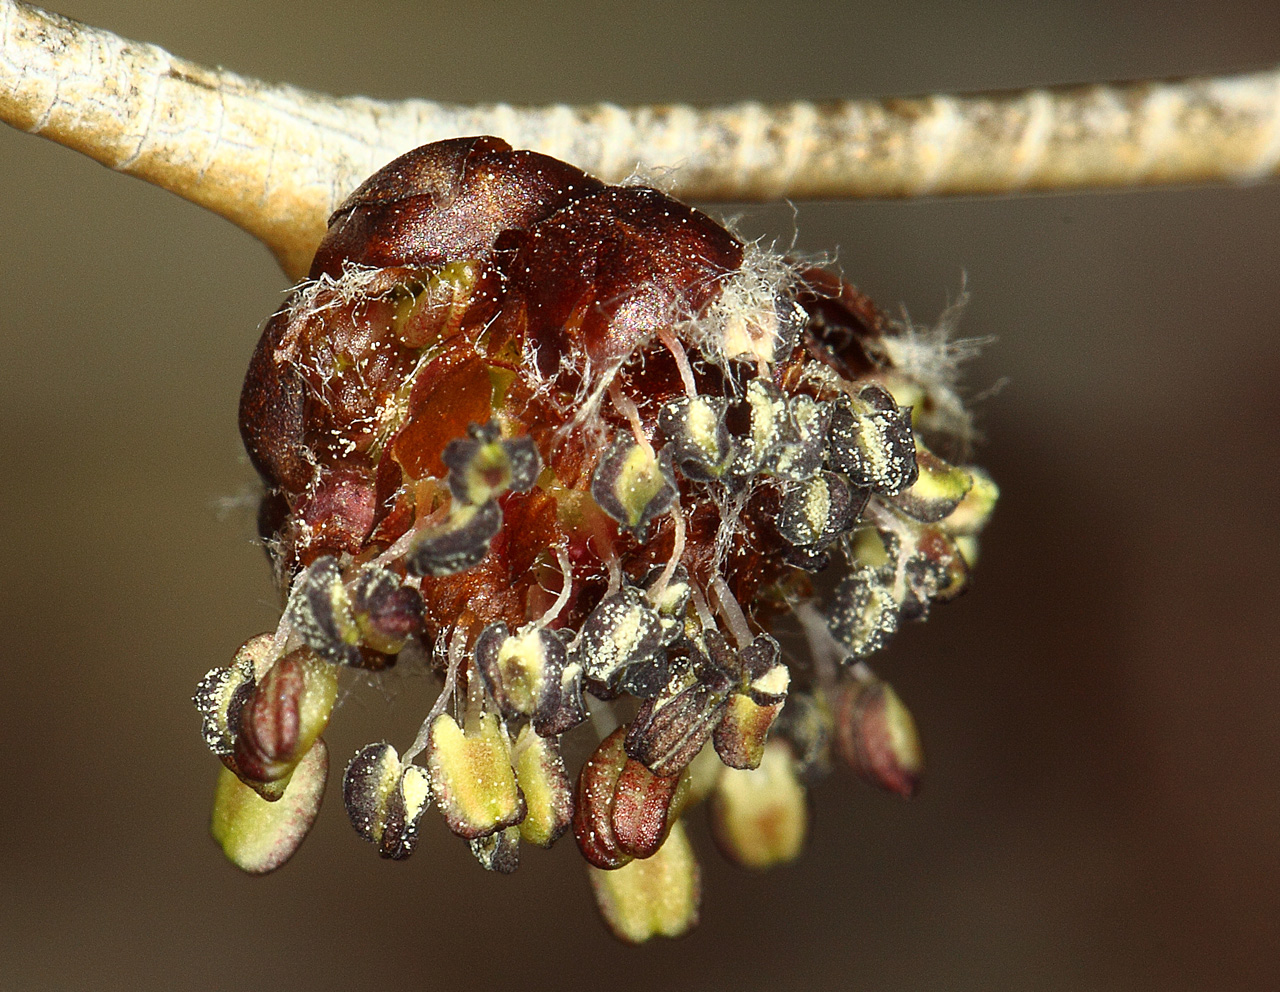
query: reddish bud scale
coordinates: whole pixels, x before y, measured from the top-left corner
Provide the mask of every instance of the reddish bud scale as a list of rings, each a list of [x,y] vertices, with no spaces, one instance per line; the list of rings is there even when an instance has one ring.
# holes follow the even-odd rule
[[[537,583],[532,565],[552,546],[580,548],[572,602],[561,623],[578,625],[604,593],[602,554],[619,554],[629,575],[641,574],[673,548],[672,528],[665,516],[654,522],[646,545],[620,530],[614,520],[584,520],[577,503],[599,450],[600,427],[625,436],[632,429],[623,414],[604,401],[590,430],[581,422],[582,398],[621,360],[615,383],[635,404],[647,435],[655,438],[662,405],[685,394],[676,358],[651,342],[655,330],[701,312],[743,262],[743,245],[708,217],[649,188],[605,186],[565,164],[481,137],[442,142],[408,154],[368,181],[336,214],[307,283],[269,323],[251,364],[241,401],[241,427],[250,456],[270,487],[277,512],[263,514],[288,576],[323,554],[368,556],[449,503],[441,485],[446,447],[495,417],[512,436],[528,435],[556,479],[551,487],[500,496],[505,525],[480,564],[454,575],[427,577],[422,584],[427,637],[461,620],[471,632],[501,620],[514,629],[527,620]],[[785,565],[782,550],[743,537],[734,541],[724,560],[724,577],[741,602],[752,604],[760,587],[805,578]],[[687,561],[695,578],[709,579],[720,509],[703,494],[681,493],[688,522]],[[728,369],[690,355],[697,389],[713,396],[732,395]],[[448,295],[450,318],[431,326],[446,337],[431,339],[413,313]],[[799,350],[775,372],[779,382],[795,381],[808,356]],[[761,602],[756,611],[762,619],[776,607]],[[448,293],[439,284],[447,276],[458,284]]]

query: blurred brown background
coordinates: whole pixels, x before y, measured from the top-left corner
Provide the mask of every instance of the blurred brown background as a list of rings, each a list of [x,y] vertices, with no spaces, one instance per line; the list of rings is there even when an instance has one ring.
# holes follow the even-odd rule
[[[885,305],[930,321],[967,279],[973,298],[963,329],[1000,338],[969,371],[973,392],[1008,383],[979,407],[984,462],[1005,489],[972,594],[903,634],[877,666],[914,709],[932,758],[920,800],[901,805],[837,774],[816,792],[810,848],[799,865],[757,877],[725,866],[696,828],[705,867],[704,925],[688,939],[628,950],[603,932],[569,840],[504,879],[484,874],[434,815],[411,862],[384,864],[352,832],[334,795],[295,861],[266,880],[236,874],[205,834],[215,762],[203,749],[189,696],[198,678],[277,616],[266,564],[251,540],[253,480],[234,427],[239,382],[260,325],[286,286],[265,250],[222,220],[41,140],[0,129],[0,368],[4,663],[0,670],[0,989],[570,988],[575,989],[1269,989],[1280,974],[1280,689],[1277,610],[1280,322],[1280,187],[896,204],[803,204],[744,208],[741,229],[813,251],[837,249],[845,273]],[[1255,68],[1280,60],[1280,14],[1264,0],[1151,3],[664,3],[647,5],[215,0],[185,5],[59,0],[60,11],[197,60],[329,91],[466,100],[713,100],[917,92]],[[328,736],[339,768],[356,745],[388,735],[404,744],[429,700],[423,681],[399,676],[352,692]]]

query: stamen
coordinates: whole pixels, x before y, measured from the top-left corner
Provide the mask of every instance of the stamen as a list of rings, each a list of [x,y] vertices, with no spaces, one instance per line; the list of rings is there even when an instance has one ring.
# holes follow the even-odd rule
[[[692,399],[698,396],[696,385],[686,351],[681,343],[670,328],[664,326],[658,330],[657,335],[658,339],[670,352],[675,362],[688,397]]]
[[[573,585],[572,564],[565,547],[561,545],[556,548],[557,559],[562,573],[562,586],[553,605],[537,622],[537,626],[546,626],[553,622],[561,613],[571,598]]]
[[[704,631],[715,630],[716,624],[702,591],[698,586],[691,583],[691,597],[701,625]]]
[[[619,721],[615,712],[607,703],[603,702],[588,694],[584,694],[585,700],[592,727],[601,741],[607,738],[619,725]]]
[[[657,604],[660,600],[683,555],[686,541],[686,524],[678,501],[672,508],[670,512],[674,527],[674,540],[672,553],[657,581],[648,592],[648,597],[652,603]]]
[[[403,756],[402,763],[408,764],[427,747],[430,737],[431,727],[435,720],[444,710],[454,695],[456,688],[458,668],[465,659],[466,649],[466,634],[460,626],[454,626],[448,646],[448,660],[445,679],[441,691],[431,709],[421,725],[413,743]],[[436,651],[440,652],[444,650],[445,631],[442,630],[437,642]]]
[[[802,631],[808,646],[813,668],[819,684],[825,687],[835,686],[842,662],[849,653],[836,639],[831,632],[827,620],[810,600],[792,603],[792,612],[800,623]],[[856,668],[865,666],[860,663]]]
[[[371,563],[383,567],[404,557],[421,531],[440,523],[448,516],[449,504],[443,504],[431,513],[417,521],[389,547],[373,559]],[[420,584],[420,577],[409,575],[405,580],[415,585]]]
[[[605,596],[612,596],[620,590],[622,585],[622,572],[620,559],[610,544],[606,549],[605,563],[608,569],[609,577],[608,585]]]
[[[628,421],[637,444],[642,448],[650,459],[656,458],[654,450],[645,432],[642,420],[635,404],[629,397],[622,393],[616,380],[610,383],[609,390],[610,399],[615,407]]]
[[[299,572],[294,578],[287,602],[273,637],[270,650],[270,658],[276,659],[281,657],[285,654],[294,631],[292,612],[288,607],[295,596],[300,594],[301,586],[301,580],[303,573]]]
[[[747,647],[754,638],[742,609],[721,575],[714,575],[710,585],[710,591],[714,594],[717,609],[721,617],[729,628],[740,648]]]

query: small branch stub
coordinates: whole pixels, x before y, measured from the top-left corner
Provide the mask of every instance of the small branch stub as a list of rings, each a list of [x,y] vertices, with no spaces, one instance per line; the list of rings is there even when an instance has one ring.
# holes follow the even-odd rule
[[[904,197],[1258,180],[1274,176],[1280,164],[1280,71],[1221,77],[901,99],[737,104],[704,108],[674,105],[625,108],[614,105],[515,107],[504,104],[463,106],[420,100],[381,102],[358,97],[337,98],[200,67],[150,44],[136,43],[14,0],[0,0],[0,120],[81,151],[111,168],[145,179],[224,216],[267,244],[291,278],[304,274],[331,213],[366,176],[412,147],[450,137],[487,133],[570,162],[610,183],[622,180],[638,167],[671,169],[671,193],[684,199],[734,201],[806,198]]]

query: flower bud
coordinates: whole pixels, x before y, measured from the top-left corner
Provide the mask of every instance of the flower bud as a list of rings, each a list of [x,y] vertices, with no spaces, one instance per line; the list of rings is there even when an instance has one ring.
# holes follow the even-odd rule
[[[701,891],[700,870],[682,823],[676,821],[662,847],[650,858],[633,860],[616,870],[608,871],[593,867],[587,868],[598,908],[608,927],[619,939],[632,944],[642,943],[655,936],[678,937],[690,931],[698,922]]]
[[[935,523],[951,515],[974,485],[974,476],[964,469],[953,466],[930,452],[916,439],[916,461],[919,473],[915,482],[888,499],[890,503],[912,519],[925,523]]]
[[[781,479],[796,482],[802,482],[813,477],[822,467],[827,432],[833,410],[832,404],[818,401],[802,394],[790,398],[786,403],[787,417],[782,423],[782,431],[776,445],[774,458],[764,468]]]
[[[867,782],[906,798],[912,797],[918,790],[924,767],[923,751],[914,722],[908,710],[888,683],[873,679],[869,681],[850,683],[843,687],[836,704],[835,721],[835,744],[837,752],[847,765]]]
[[[741,685],[739,690],[761,706],[784,702],[786,698],[790,683],[790,670],[782,660],[780,647],[774,638],[766,634],[759,634],[753,641],[738,652],[738,659],[741,671]]]
[[[417,591],[405,585],[396,573],[374,565],[365,565],[358,573],[349,592],[336,559],[330,555],[317,559],[295,579],[289,599],[287,614],[293,628],[313,651],[331,663],[376,670],[387,667],[391,662],[386,656],[398,654],[410,635],[421,627],[422,601]]]
[[[201,679],[192,700],[202,716],[202,737],[214,756],[225,759],[233,755],[239,728],[241,711],[252,695],[255,684],[255,657],[263,660],[263,674],[270,665],[267,661],[273,640],[270,634],[262,634],[252,639],[239,650],[231,666],[212,669]]]
[[[892,590],[878,570],[858,569],[841,581],[837,587],[828,610],[828,623],[833,637],[856,658],[864,657],[884,647],[897,629],[899,618],[899,603],[894,599]]]
[[[369,744],[356,753],[348,765],[343,778],[343,799],[352,825],[358,834],[378,847],[381,857],[401,861],[411,854],[417,841],[419,821],[432,799],[427,771],[415,765],[402,765],[396,750],[386,743]]]
[[[501,874],[511,874],[519,867],[519,844],[521,836],[521,828],[517,826],[510,826],[484,836],[471,839],[469,845],[471,852],[484,869]]]
[[[799,856],[806,835],[808,814],[806,792],[797,777],[790,747],[784,741],[771,741],[764,748],[759,767],[752,770],[729,768],[723,772],[711,797],[711,825],[717,846],[727,858],[744,867],[761,869],[788,862]]]
[[[469,569],[480,563],[488,554],[491,542],[501,530],[503,519],[502,512],[495,500],[491,500],[477,506],[467,505],[455,505],[443,523],[426,529],[417,536],[406,557],[407,567],[413,574],[436,577],[454,574]]]
[[[942,524],[922,524],[901,516],[890,529],[858,528],[846,544],[854,571],[837,589],[830,612],[831,628],[836,638],[856,657],[863,657],[882,646],[904,621],[924,618],[934,603],[952,600],[967,588],[970,566],[957,541]]]
[[[432,724],[428,749],[428,768],[433,793],[450,829],[463,838],[474,839],[520,823],[526,813],[525,800],[517,784],[506,733],[496,716],[489,714],[468,718],[465,731],[448,714],[440,714]]]
[[[756,768],[760,763],[768,734],[786,699],[790,681],[790,671],[782,661],[779,645],[772,637],[762,634],[737,653],[738,684],[734,693],[729,698],[723,717],[712,735],[715,750],[724,763],[732,768],[747,769]]]
[[[294,629],[311,649],[330,662],[358,667],[363,663],[359,649],[360,631],[351,609],[351,604],[336,557],[324,556],[317,559],[295,579],[286,610]]]
[[[634,587],[628,586],[602,599],[584,622],[576,658],[581,662],[588,677],[607,686],[616,686],[629,668],[659,668],[665,676],[666,654],[665,649],[679,629],[677,624],[664,624],[663,619],[650,605],[642,593]]]
[[[618,728],[602,741],[596,750],[583,764],[579,774],[572,823],[575,839],[584,858],[599,870],[614,870],[627,863],[632,857],[621,850],[613,830],[613,802],[618,779],[628,759],[624,747],[626,729],[624,725]]]
[[[479,275],[480,266],[476,261],[451,262],[421,282],[404,286],[396,296],[397,307],[391,321],[391,331],[405,346],[414,349],[422,349],[452,336],[458,330]]]
[[[866,504],[869,494],[864,490],[855,490],[840,476],[830,472],[819,472],[806,481],[791,484],[786,488],[776,525],[780,534],[795,546],[821,550],[854,525]]]
[[[232,863],[250,874],[265,874],[278,868],[292,856],[313,824],[322,800],[328,768],[327,749],[322,739],[317,739],[306,755],[298,764],[278,801],[268,802],[243,783],[227,768],[220,770],[210,827],[212,836]]]
[[[576,662],[569,662],[560,674],[559,694],[555,705],[549,709],[536,711],[531,722],[536,732],[543,737],[556,737],[579,725],[587,718],[587,712],[582,690],[583,668]]]
[[[626,754],[645,765],[655,776],[675,776],[690,763],[710,737],[722,717],[727,697],[727,687],[696,682],[675,693],[648,700],[641,706],[626,738]]]
[[[910,591],[902,605],[903,618],[919,618],[924,616],[933,603],[953,600],[968,587],[970,568],[955,539],[947,535],[939,525],[920,527],[915,534],[914,545],[908,549],[902,570]]]
[[[887,496],[895,495],[913,484],[918,474],[910,408],[900,409],[888,392],[875,384],[862,388],[856,400],[844,396],[837,404],[830,423],[828,457],[833,469],[847,476],[851,484]]]
[[[259,784],[285,781],[327,725],[337,694],[337,681],[335,668],[304,646],[279,659],[259,682],[241,710],[239,732],[236,738],[234,756],[237,774],[251,787],[258,788]]]
[[[735,694],[730,697],[722,719],[715,729],[712,738],[715,750],[725,765],[737,769],[752,769],[758,767],[762,758],[769,731],[783,706],[781,702],[761,706],[744,694]]]
[[[830,771],[830,744],[833,732],[831,711],[825,693],[817,686],[808,691],[791,693],[776,723],[774,735],[790,745],[797,775],[810,784],[825,776]]]
[[[474,653],[479,671],[487,689],[505,718],[512,719],[522,716],[549,715],[559,706],[561,699],[561,678],[566,662],[566,652],[562,641],[553,632],[535,624],[526,625],[512,635],[502,622],[485,627],[477,641]]]
[[[274,801],[283,794],[288,779],[266,782],[254,781],[242,775],[235,754],[245,708],[253,699],[258,680],[265,677],[274,662],[274,639],[272,634],[262,634],[248,640],[237,652],[231,666],[213,669],[200,681],[192,700],[203,716],[202,733],[207,745],[229,771],[241,777],[267,801]]]
[[[954,510],[943,522],[944,528],[951,534],[961,536],[976,536],[984,527],[992,512],[999,497],[999,488],[985,471],[975,466],[967,466],[965,470],[973,481],[972,486]]]
[[[692,587],[687,569],[682,565],[678,565],[673,571],[665,586],[658,593],[655,588],[665,571],[665,567],[657,567],[651,570],[643,584],[653,606],[661,616],[679,620],[683,620],[692,596]]]
[[[384,655],[396,655],[403,649],[409,637],[421,630],[423,603],[419,590],[404,584],[399,576],[389,570],[376,566],[369,565],[362,568],[353,581],[350,593],[351,610],[358,628],[361,643]]]
[[[650,450],[638,444],[630,434],[619,433],[600,458],[592,476],[591,493],[597,504],[626,531],[632,533],[641,541],[646,540],[649,523],[670,508],[678,496],[669,453],[664,452],[657,456]]]
[[[454,500],[460,505],[481,505],[509,491],[525,492],[534,485],[542,466],[540,455],[531,437],[501,440],[497,421],[491,421],[485,425],[471,424],[468,429],[469,438],[452,440],[445,448],[442,459],[449,470],[447,480]]]
[[[658,419],[659,427],[671,445],[673,460],[687,478],[704,481],[718,479],[729,470],[735,457],[735,450],[726,423],[727,400],[721,397],[685,396],[668,401],[660,410]]]
[[[619,774],[612,801],[611,824],[618,848],[624,854],[641,859],[653,856],[661,846],[683,803],[680,793],[687,790],[687,776],[681,773],[666,777],[655,775],[639,762],[628,758]]]
[[[743,477],[772,469],[781,443],[790,425],[791,417],[784,395],[773,383],[765,379],[755,378],[748,383],[745,396],[746,426],[738,445],[738,455],[732,467],[734,474]]]

